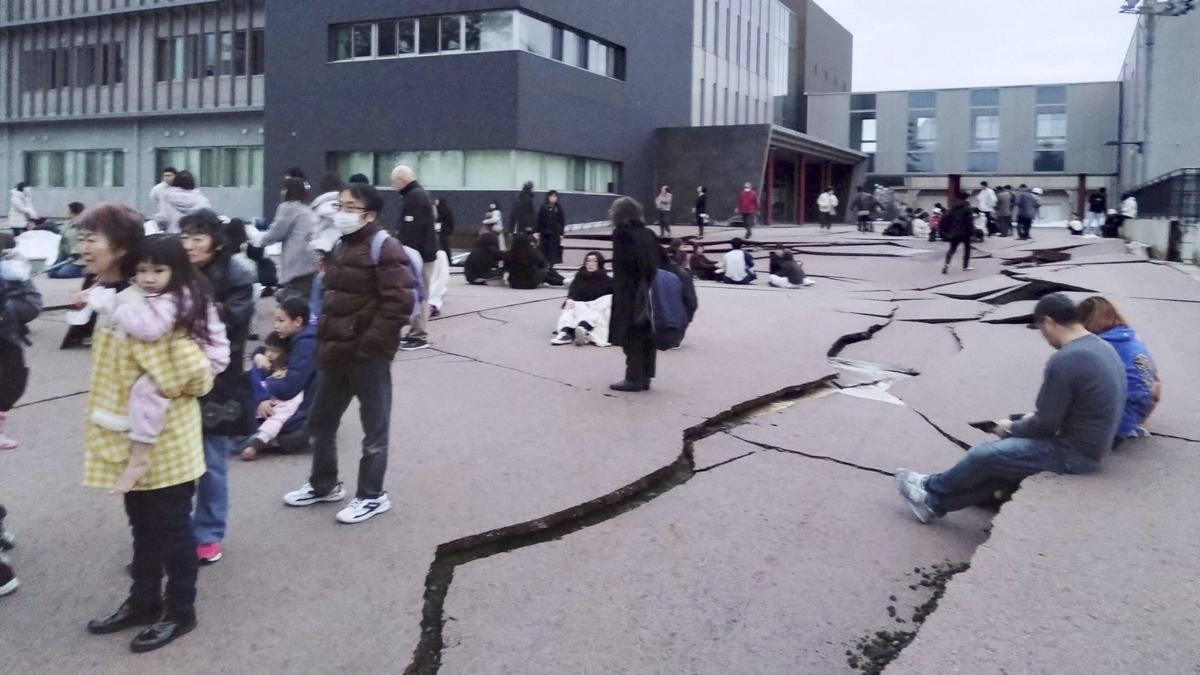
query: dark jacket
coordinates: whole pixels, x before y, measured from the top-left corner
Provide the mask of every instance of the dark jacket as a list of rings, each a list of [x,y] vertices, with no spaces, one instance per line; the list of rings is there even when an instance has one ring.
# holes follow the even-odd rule
[[[593,273],[589,273],[582,267],[574,277],[568,289],[568,299],[578,302],[591,302],[601,297],[613,294],[613,281],[606,271],[602,268]]]
[[[448,204],[443,200],[442,204],[437,207],[437,218],[441,225],[440,231],[438,231],[438,237],[439,247],[446,252],[449,257],[451,253],[450,241],[455,231],[456,224],[454,215]]]
[[[529,235],[518,234],[512,250],[507,253],[505,266],[508,276],[508,283],[511,288],[518,289],[533,289],[545,282],[549,269],[549,264],[539,250],[533,247]]]
[[[693,319],[695,314],[698,309],[698,300],[692,275],[683,267],[668,257],[663,265],[663,268],[669,270],[679,278],[681,284],[682,302],[686,315],[688,325]],[[684,328],[686,331],[686,323]]]
[[[803,283],[806,277],[802,267],[799,263],[792,258],[788,258],[783,256],[777,256],[772,252],[769,263],[769,268],[770,274],[777,276],[786,278],[791,284],[798,285]]]
[[[719,265],[702,254],[692,253],[688,259],[688,266],[693,274],[698,278],[704,280],[713,280],[715,274]]]
[[[499,250],[499,244],[497,235],[489,231],[479,236],[464,263],[464,273],[466,281],[470,284],[496,277],[499,263],[503,261],[503,255]]]
[[[317,341],[315,328],[307,325],[291,338],[287,359],[287,373],[283,378],[275,379],[264,377],[262,372],[257,368],[253,368],[252,373],[253,390],[256,403],[274,398],[278,400],[289,400],[304,392],[304,398],[297,410],[285,423],[281,432],[289,433],[300,429],[305,422],[315,394],[316,352]],[[266,349],[260,347],[255,353],[262,353]]]
[[[396,239],[389,237],[383,242],[377,265],[371,258],[371,244],[380,226],[369,224],[358,231],[343,237],[328,255],[323,283],[322,313],[317,328],[317,356],[320,367],[333,367],[349,361],[381,356],[391,359],[397,350],[402,327],[408,323],[415,300],[414,283],[402,245]]]
[[[610,324],[610,342],[623,347],[631,336],[646,336],[652,334],[652,326],[647,323],[635,323],[635,314],[638,307],[640,295],[644,297],[653,281],[661,255],[661,249],[654,233],[641,222],[616,229],[613,234],[613,274],[614,288]]]
[[[435,261],[438,244],[435,223],[435,211],[432,199],[427,192],[416,180],[400,191],[403,200],[396,235],[402,243],[418,251],[425,262]]]
[[[509,232],[516,232],[533,231],[536,226],[536,211],[533,192],[529,189],[523,189],[518,196],[509,220]]]
[[[551,265],[562,264],[562,252],[561,239],[565,231],[565,215],[561,204],[552,204],[548,202],[543,204],[538,213],[536,231],[540,236],[539,248],[544,256]]]
[[[706,214],[707,212],[707,203],[706,194],[699,194],[696,199],[694,208],[697,215]]]
[[[951,208],[941,223],[940,228],[947,240],[958,240],[965,241],[970,239],[974,232],[974,218],[970,205],[964,201],[960,201]]]
[[[1105,193],[1095,192],[1088,196],[1088,201],[1089,211],[1092,213],[1105,213],[1107,209],[1107,197]]]
[[[253,293],[254,275],[236,262],[230,255],[220,253],[200,271],[208,280],[219,317],[224,324],[230,345],[230,363],[224,371],[216,376],[212,390],[200,399],[202,412],[203,430],[206,435],[233,436],[248,434],[253,430],[253,412],[250,408],[249,382],[244,373],[245,348],[255,310]]]

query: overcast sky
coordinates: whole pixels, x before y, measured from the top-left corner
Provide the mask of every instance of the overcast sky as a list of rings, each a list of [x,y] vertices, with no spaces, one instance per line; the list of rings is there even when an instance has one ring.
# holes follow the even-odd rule
[[[1122,0],[817,0],[818,4],[854,35],[853,91],[873,91],[999,85],[1101,81],[1116,80],[1136,23],[1136,16],[1118,14]]]

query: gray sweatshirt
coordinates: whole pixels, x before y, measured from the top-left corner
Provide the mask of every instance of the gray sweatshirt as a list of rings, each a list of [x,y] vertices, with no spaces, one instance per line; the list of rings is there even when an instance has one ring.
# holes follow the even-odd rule
[[[1057,444],[1098,461],[1110,450],[1119,425],[1126,398],[1126,378],[1123,362],[1113,347],[1103,339],[1090,334],[1062,346],[1047,362],[1042,385],[1038,395],[1035,413],[1012,425],[1011,435],[1028,438],[1053,438]]]
[[[316,272],[316,263],[313,255],[307,247],[312,236],[317,218],[310,207],[300,202],[283,202],[278,207],[273,221],[262,239],[262,247],[277,243],[282,243],[282,253],[280,259],[279,280],[282,285],[298,277],[302,277]]]

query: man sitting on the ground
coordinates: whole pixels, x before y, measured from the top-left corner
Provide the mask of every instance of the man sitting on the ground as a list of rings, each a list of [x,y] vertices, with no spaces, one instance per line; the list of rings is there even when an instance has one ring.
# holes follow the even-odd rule
[[[753,268],[754,262],[749,252],[743,251],[744,241],[739,238],[734,238],[731,243],[732,248],[723,258],[721,271],[716,276],[717,280],[726,283],[742,285],[752,284],[756,279],[756,274]]]
[[[997,420],[994,431],[1001,439],[973,447],[955,466],[945,472],[928,476],[908,470],[898,470],[895,476],[902,497],[922,524],[953,511],[975,505],[1017,480],[1044,471],[1067,474],[1085,474],[1096,470],[1102,457],[1112,448],[1124,406],[1126,385],[1122,360],[1111,345],[1083,328],[1073,301],[1059,292],[1041,298],[1034,309],[1034,322],[1048,343],[1057,350],[1047,362],[1035,412],[1016,419]]]

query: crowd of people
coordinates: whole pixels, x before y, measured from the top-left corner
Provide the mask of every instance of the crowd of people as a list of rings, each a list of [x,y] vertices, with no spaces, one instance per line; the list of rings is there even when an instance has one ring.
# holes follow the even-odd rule
[[[72,330],[86,325],[92,355],[84,435],[84,484],[121,496],[131,528],[133,550],[128,593],[114,612],[86,626],[95,635],[141,628],[129,645],[135,653],[158,649],[194,629],[197,567],[221,561],[229,513],[229,459],[253,461],[273,451],[311,450],[311,470],[304,484],[282,496],[289,507],[341,502],[349,496],[339,474],[337,432],[349,405],[357,399],[362,423],[362,451],[353,498],[334,517],[343,524],[362,523],[392,508],[385,484],[393,390],[391,362],[398,351],[429,348],[428,325],[444,296],[454,218],[445,199],[428,194],[410,167],[400,165],[390,175],[402,205],[389,227],[384,197],[364,176],[323,176],[315,198],[303,172],[292,168],[283,179],[277,213],[264,229],[217,216],[187,171],[169,168],[153,192],[159,212],[149,219],[126,205],[71,206],[60,255],[85,281],[76,299]],[[907,471],[896,475],[905,498],[923,523],[965,504],[982,489],[1044,469],[1073,473],[1092,470],[1114,440],[1142,435],[1161,390],[1149,352],[1109,301],[1094,297],[1077,308],[1061,295],[1039,301],[1035,322],[1059,353],[1051,360],[1036,414],[995,424],[1006,439],[974,450],[950,472],[927,477]],[[609,388],[623,392],[647,392],[656,374],[657,352],[679,348],[699,308],[694,278],[744,286],[756,282],[755,260],[740,237],[718,263],[705,257],[703,242],[675,240],[663,248],[636,199],[621,197],[611,205],[612,259],[590,250],[568,286],[550,344],[620,346],[626,359],[624,377]],[[502,280],[516,290],[566,284],[554,267],[562,263],[566,215],[555,191],[536,209],[532,184],[525,184],[507,228],[493,203],[463,267],[468,284]],[[26,387],[28,326],[43,307],[28,262],[16,253],[14,236],[0,234],[0,451],[17,448],[4,423]],[[249,355],[264,246],[280,246],[271,330]],[[791,251],[769,254],[769,286],[798,289],[813,284]],[[971,221],[965,193],[946,217],[952,253]],[[670,191],[664,187],[655,203],[661,233],[669,232]],[[16,590],[17,579],[6,559],[0,561],[0,596]],[[0,551],[14,545],[0,506]],[[697,189],[697,223],[704,215],[705,189]]]

